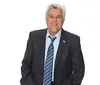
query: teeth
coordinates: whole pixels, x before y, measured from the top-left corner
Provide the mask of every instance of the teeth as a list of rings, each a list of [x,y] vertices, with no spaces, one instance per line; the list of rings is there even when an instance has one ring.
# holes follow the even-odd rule
[[[56,26],[58,24],[54,24],[50,23],[54,26]]]

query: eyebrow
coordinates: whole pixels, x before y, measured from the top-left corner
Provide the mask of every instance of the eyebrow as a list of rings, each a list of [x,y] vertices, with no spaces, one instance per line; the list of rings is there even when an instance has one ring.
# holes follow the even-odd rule
[[[48,15],[52,15],[54,14],[50,14]]]
[[[54,14],[49,14],[49,16],[52,15]],[[59,16],[63,16],[61,15],[56,15]]]

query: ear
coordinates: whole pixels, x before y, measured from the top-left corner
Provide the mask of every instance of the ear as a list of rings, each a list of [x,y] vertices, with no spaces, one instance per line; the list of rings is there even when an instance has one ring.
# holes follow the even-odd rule
[[[66,19],[63,19],[63,24],[65,20]]]

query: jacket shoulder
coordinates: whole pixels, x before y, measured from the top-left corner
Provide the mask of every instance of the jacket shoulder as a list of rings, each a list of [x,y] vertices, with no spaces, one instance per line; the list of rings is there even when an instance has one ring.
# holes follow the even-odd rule
[[[42,36],[40,35],[46,33],[46,29],[41,29],[39,30],[30,31],[29,35],[30,34],[32,36]]]
[[[45,29],[40,29],[38,30],[30,31],[31,34],[36,34],[41,33],[47,30]]]
[[[78,35],[65,30],[64,31],[64,35],[67,37],[68,41],[73,42],[81,41],[80,40],[80,36]]]

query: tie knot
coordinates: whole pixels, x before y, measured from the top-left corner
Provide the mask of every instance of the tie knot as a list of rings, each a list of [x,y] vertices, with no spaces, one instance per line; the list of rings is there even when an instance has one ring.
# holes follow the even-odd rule
[[[49,36],[49,39],[50,37],[52,44],[56,38],[55,36],[53,37]]]

